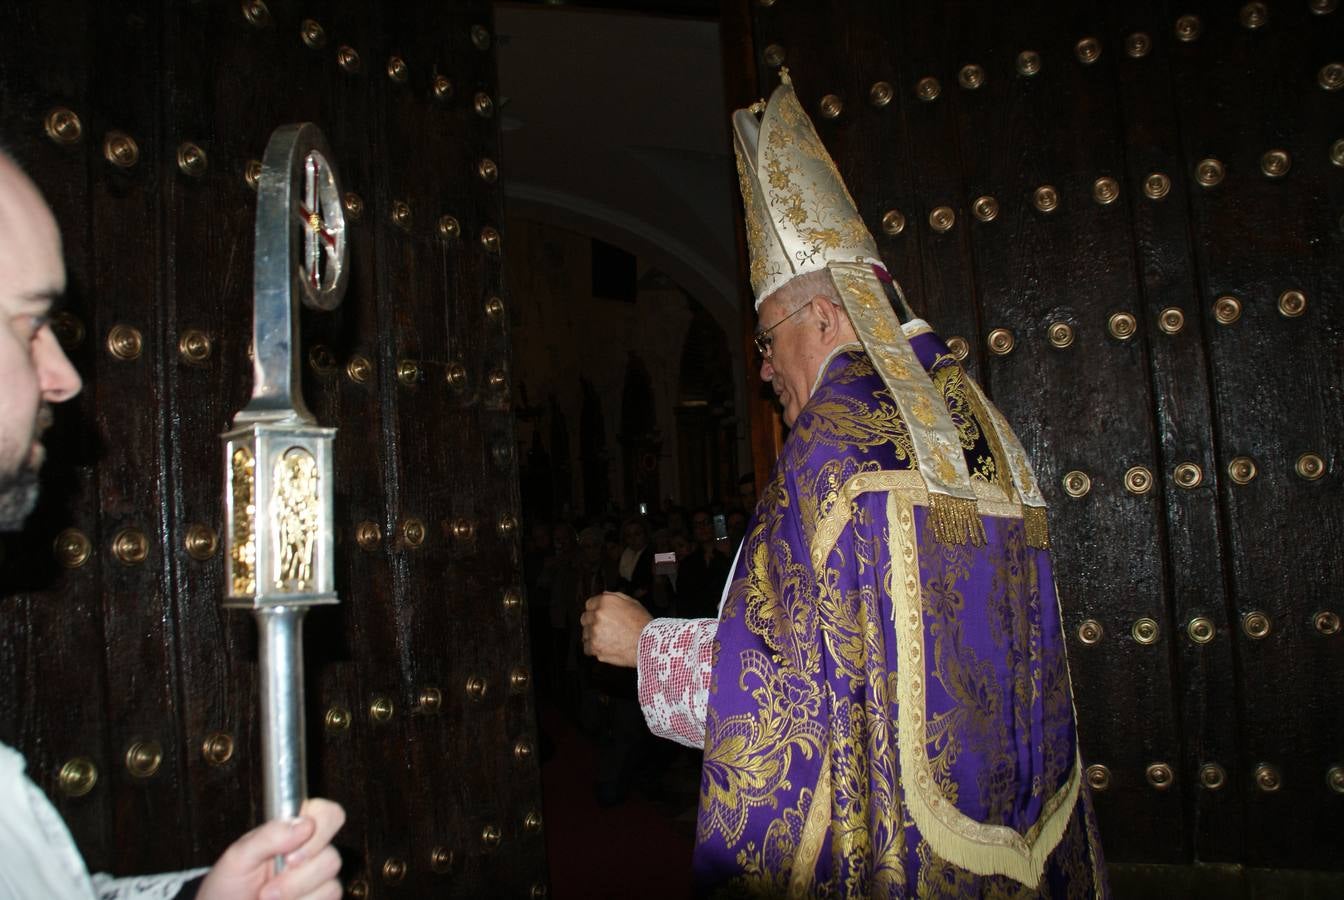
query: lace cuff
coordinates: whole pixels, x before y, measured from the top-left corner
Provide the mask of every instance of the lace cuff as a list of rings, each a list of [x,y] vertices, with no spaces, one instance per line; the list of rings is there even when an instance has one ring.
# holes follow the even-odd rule
[[[718,623],[717,619],[684,619],[662,618],[650,621],[643,630],[639,639],[637,664],[639,701],[648,726],[653,734],[698,749],[704,745],[704,726],[712,664],[712,650]]]
[[[174,900],[188,883],[203,876],[209,869],[203,868],[185,871],[138,876],[116,879],[104,873],[97,874],[91,877],[97,900]],[[191,896],[195,893],[193,885]]]

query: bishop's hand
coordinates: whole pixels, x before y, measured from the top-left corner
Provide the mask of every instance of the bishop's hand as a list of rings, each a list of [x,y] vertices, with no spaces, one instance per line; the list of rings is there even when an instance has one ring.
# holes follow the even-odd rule
[[[634,668],[637,662],[639,638],[644,627],[653,617],[636,599],[622,593],[606,592],[589,598],[585,604],[585,610],[580,619],[584,652],[604,663]]]

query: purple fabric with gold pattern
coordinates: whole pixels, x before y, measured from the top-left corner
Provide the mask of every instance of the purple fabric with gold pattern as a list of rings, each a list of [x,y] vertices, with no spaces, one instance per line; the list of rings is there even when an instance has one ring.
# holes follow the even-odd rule
[[[885,897],[930,896],[1094,897],[1106,894],[1101,851],[1085,786],[1078,788],[1076,737],[1061,625],[1048,551],[1027,546],[1020,510],[1013,516],[1007,470],[963,371],[938,337],[925,329],[910,341],[948,405],[981,500],[986,545],[943,545],[929,528],[906,423],[859,345],[837,352],[795,424],[752,518],[718,630],[710,695],[694,866],[700,891],[731,896]]]

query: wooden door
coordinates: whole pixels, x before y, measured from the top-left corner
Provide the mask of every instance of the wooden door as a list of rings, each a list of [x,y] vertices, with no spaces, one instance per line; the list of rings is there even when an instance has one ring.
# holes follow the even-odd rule
[[[730,103],[739,108],[770,92],[785,65],[898,281],[1009,416],[1030,453],[1047,495],[1086,765],[1111,861],[1339,870],[1344,864],[1344,721],[1337,704],[1344,687],[1344,574],[1341,460],[1344,308],[1344,14],[1332,0],[1284,3],[916,2],[797,3],[762,0],[727,7],[725,37]],[[757,468],[771,463],[769,411],[757,408]]]
[[[222,448],[219,437],[249,395],[255,163],[277,125],[311,120],[327,135],[342,181],[352,249],[350,290],[335,313],[304,313],[301,349],[306,400],[322,424],[336,427],[336,566],[341,605],[309,614],[306,633],[311,789],[345,804],[350,820],[339,839],[352,896],[537,896],[545,890],[535,723],[519,572],[517,473],[510,406],[507,297],[503,290],[497,93],[490,3],[96,2],[9,4],[0,21],[0,136],[45,192],[62,226],[71,286],[55,327],[87,384],[81,397],[57,411],[41,506],[25,533],[5,538],[0,625],[0,738],[27,754],[31,776],[53,797],[93,869],[125,874],[206,864],[260,815],[255,638],[249,615],[221,609]]]

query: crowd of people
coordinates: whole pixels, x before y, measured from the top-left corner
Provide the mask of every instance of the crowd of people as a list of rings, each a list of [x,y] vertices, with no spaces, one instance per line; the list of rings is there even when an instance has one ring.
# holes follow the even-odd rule
[[[592,736],[599,746],[598,779],[594,787],[599,804],[610,805],[622,802],[634,785],[647,795],[657,795],[662,771],[675,755],[675,749],[652,738],[644,724],[637,698],[635,670],[607,665],[583,654],[580,619],[587,599],[605,591],[618,591],[639,600],[655,617],[716,618],[732,559],[746,529],[747,513],[739,502],[688,509],[667,501],[660,510],[557,523],[534,521],[529,529],[523,564],[530,614],[531,647],[539,702],[554,706]],[[744,495],[753,489],[745,482]]]

